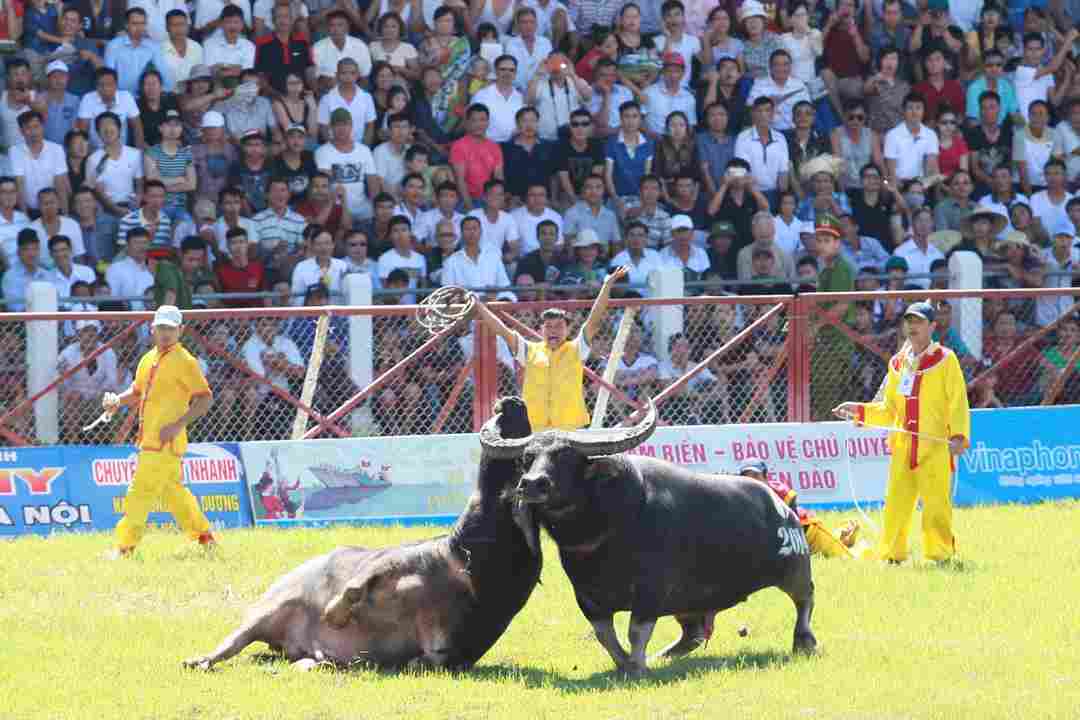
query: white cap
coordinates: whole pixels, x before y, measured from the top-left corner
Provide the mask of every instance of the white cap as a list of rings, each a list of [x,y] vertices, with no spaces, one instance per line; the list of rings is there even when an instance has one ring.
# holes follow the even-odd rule
[[[805,234],[816,235],[816,229],[814,221],[802,221],[800,230],[800,234]]]
[[[744,21],[751,17],[757,17],[768,18],[763,4],[754,0],[749,0],[742,4],[739,13],[739,20]]]
[[[672,217],[670,227],[673,232],[677,230],[693,230],[694,228],[693,222],[690,217],[684,214],[680,214]]]
[[[601,243],[597,234],[592,228],[586,228],[579,231],[576,239],[573,245],[574,248],[588,247],[594,245],[602,244]]]
[[[496,295],[496,299],[500,301],[517,302],[518,300],[516,294],[511,291],[504,291],[506,290],[500,292]]]
[[[222,114],[217,111],[210,110],[205,112],[202,119],[201,128],[221,128],[225,127],[225,120]]]
[[[54,72],[58,71],[68,73],[69,69],[68,65],[62,61],[58,60],[54,60],[47,65],[46,72],[47,76]]]
[[[176,306],[170,305],[162,305],[156,311],[152,322],[152,326],[163,325],[174,327],[179,327],[182,323],[182,315],[180,311]]]
[[[75,321],[75,328],[77,332],[85,328],[93,328],[100,333],[101,328],[101,324],[98,320],[86,319]]]

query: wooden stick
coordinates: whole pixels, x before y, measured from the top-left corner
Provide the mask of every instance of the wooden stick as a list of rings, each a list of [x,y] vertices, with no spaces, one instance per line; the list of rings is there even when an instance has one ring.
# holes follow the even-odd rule
[[[320,369],[323,359],[325,343],[328,331],[330,316],[326,314],[319,317],[317,322],[314,341],[311,355],[302,389],[301,400],[305,406],[310,407],[313,397]],[[307,429],[308,415],[304,410],[298,408],[292,431],[291,439],[298,440],[302,438]]]
[[[613,383],[615,375],[621,362],[626,342],[633,324],[635,313],[635,308],[630,307],[625,309],[615,338],[603,378],[609,384]],[[597,394],[590,429],[597,429],[603,427],[603,421],[606,414],[610,391],[607,387],[601,386]]]

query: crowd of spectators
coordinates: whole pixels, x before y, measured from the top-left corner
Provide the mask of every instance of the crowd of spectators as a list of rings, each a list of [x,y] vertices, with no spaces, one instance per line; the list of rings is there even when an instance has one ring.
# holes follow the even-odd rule
[[[312,305],[340,299],[347,274],[367,273],[381,303],[409,303],[439,284],[480,288],[503,299],[582,298],[595,293],[612,264],[631,266],[627,296],[646,295],[651,270],[681,269],[690,296],[947,287],[947,258],[960,250],[981,256],[989,288],[1071,287],[1080,275],[1080,37],[1078,0],[987,2],[983,0],[777,0],[378,0],[107,0],[103,2],[14,0],[3,19],[16,50],[5,60],[0,112],[0,299],[9,311],[24,311],[30,282],[52,282],[64,310],[143,310],[171,302],[183,308]],[[293,408],[274,389],[294,394],[311,354],[314,320],[263,318],[202,324],[194,340],[236,438],[282,436]],[[784,373],[768,372],[783,360],[785,323],[754,335],[748,348],[699,376],[668,407],[669,420],[710,422],[784,418]],[[371,400],[375,432],[429,431],[448,399],[466,416],[471,388],[457,381],[474,348],[467,333]],[[669,339],[668,361],[652,357],[647,312],[632,335],[617,382],[632,397],[661,388],[757,315],[750,304],[735,311],[686,307],[686,332]],[[983,405],[1037,403],[1051,387],[1058,400],[1078,399],[1069,361],[1080,338],[1069,321],[1011,364],[1035,369],[987,374],[973,391]],[[959,353],[970,378],[1073,307],[1071,296],[986,302],[984,351],[974,357],[943,309],[941,340]],[[883,368],[881,354],[815,322],[810,333],[822,381],[871,396]],[[124,385],[147,334],[133,331],[65,382],[72,437],[102,392]],[[899,304],[873,300],[830,310],[886,354],[897,347]],[[348,369],[346,324],[333,324],[316,407],[325,411],[355,391]],[[70,367],[126,327],[122,322],[85,319],[62,324],[61,366]],[[376,371],[409,354],[423,338],[397,316],[379,321],[372,356]],[[26,398],[17,359],[25,339],[10,332],[3,361],[5,402]],[[500,348],[502,380],[509,388],[517,374],[508,352]],[[837,228],[839,243],[818,242],[821,226]]]

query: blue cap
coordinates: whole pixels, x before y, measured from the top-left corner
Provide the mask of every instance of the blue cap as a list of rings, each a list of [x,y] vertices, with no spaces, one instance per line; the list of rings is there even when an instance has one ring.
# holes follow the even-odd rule
[[[930,322],[934,322],[935,318],[935,311],[932,305],[929,301],[919,301],[909,305],[904,312],[904,316],[916,316],[924,319]]]
[[[763,475],[767,475],[767,466],[762,460],[748,460],[740,465],[739,474],[744,474],[748,471],[759,473]]]

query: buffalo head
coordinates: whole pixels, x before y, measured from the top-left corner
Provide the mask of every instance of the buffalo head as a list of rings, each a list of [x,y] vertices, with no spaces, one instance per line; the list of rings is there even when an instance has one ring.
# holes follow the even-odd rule
[[[657,417],[656,409],[650,399],[645,417],[634,427],[613,429],[600,432],[572,431],[546,431],[526,438],[510,439],[481,430],[480,440],[485,451],[507,458],[522,458],[523,474],[516,493],[522,502],[543,507],[549,512],[557,512],[559,508],[573,506],[584,491],[583,483],[594,475],[592,465],[607,463],[605,457],[627,451],[637,446],[651,436],[656,427]]]

